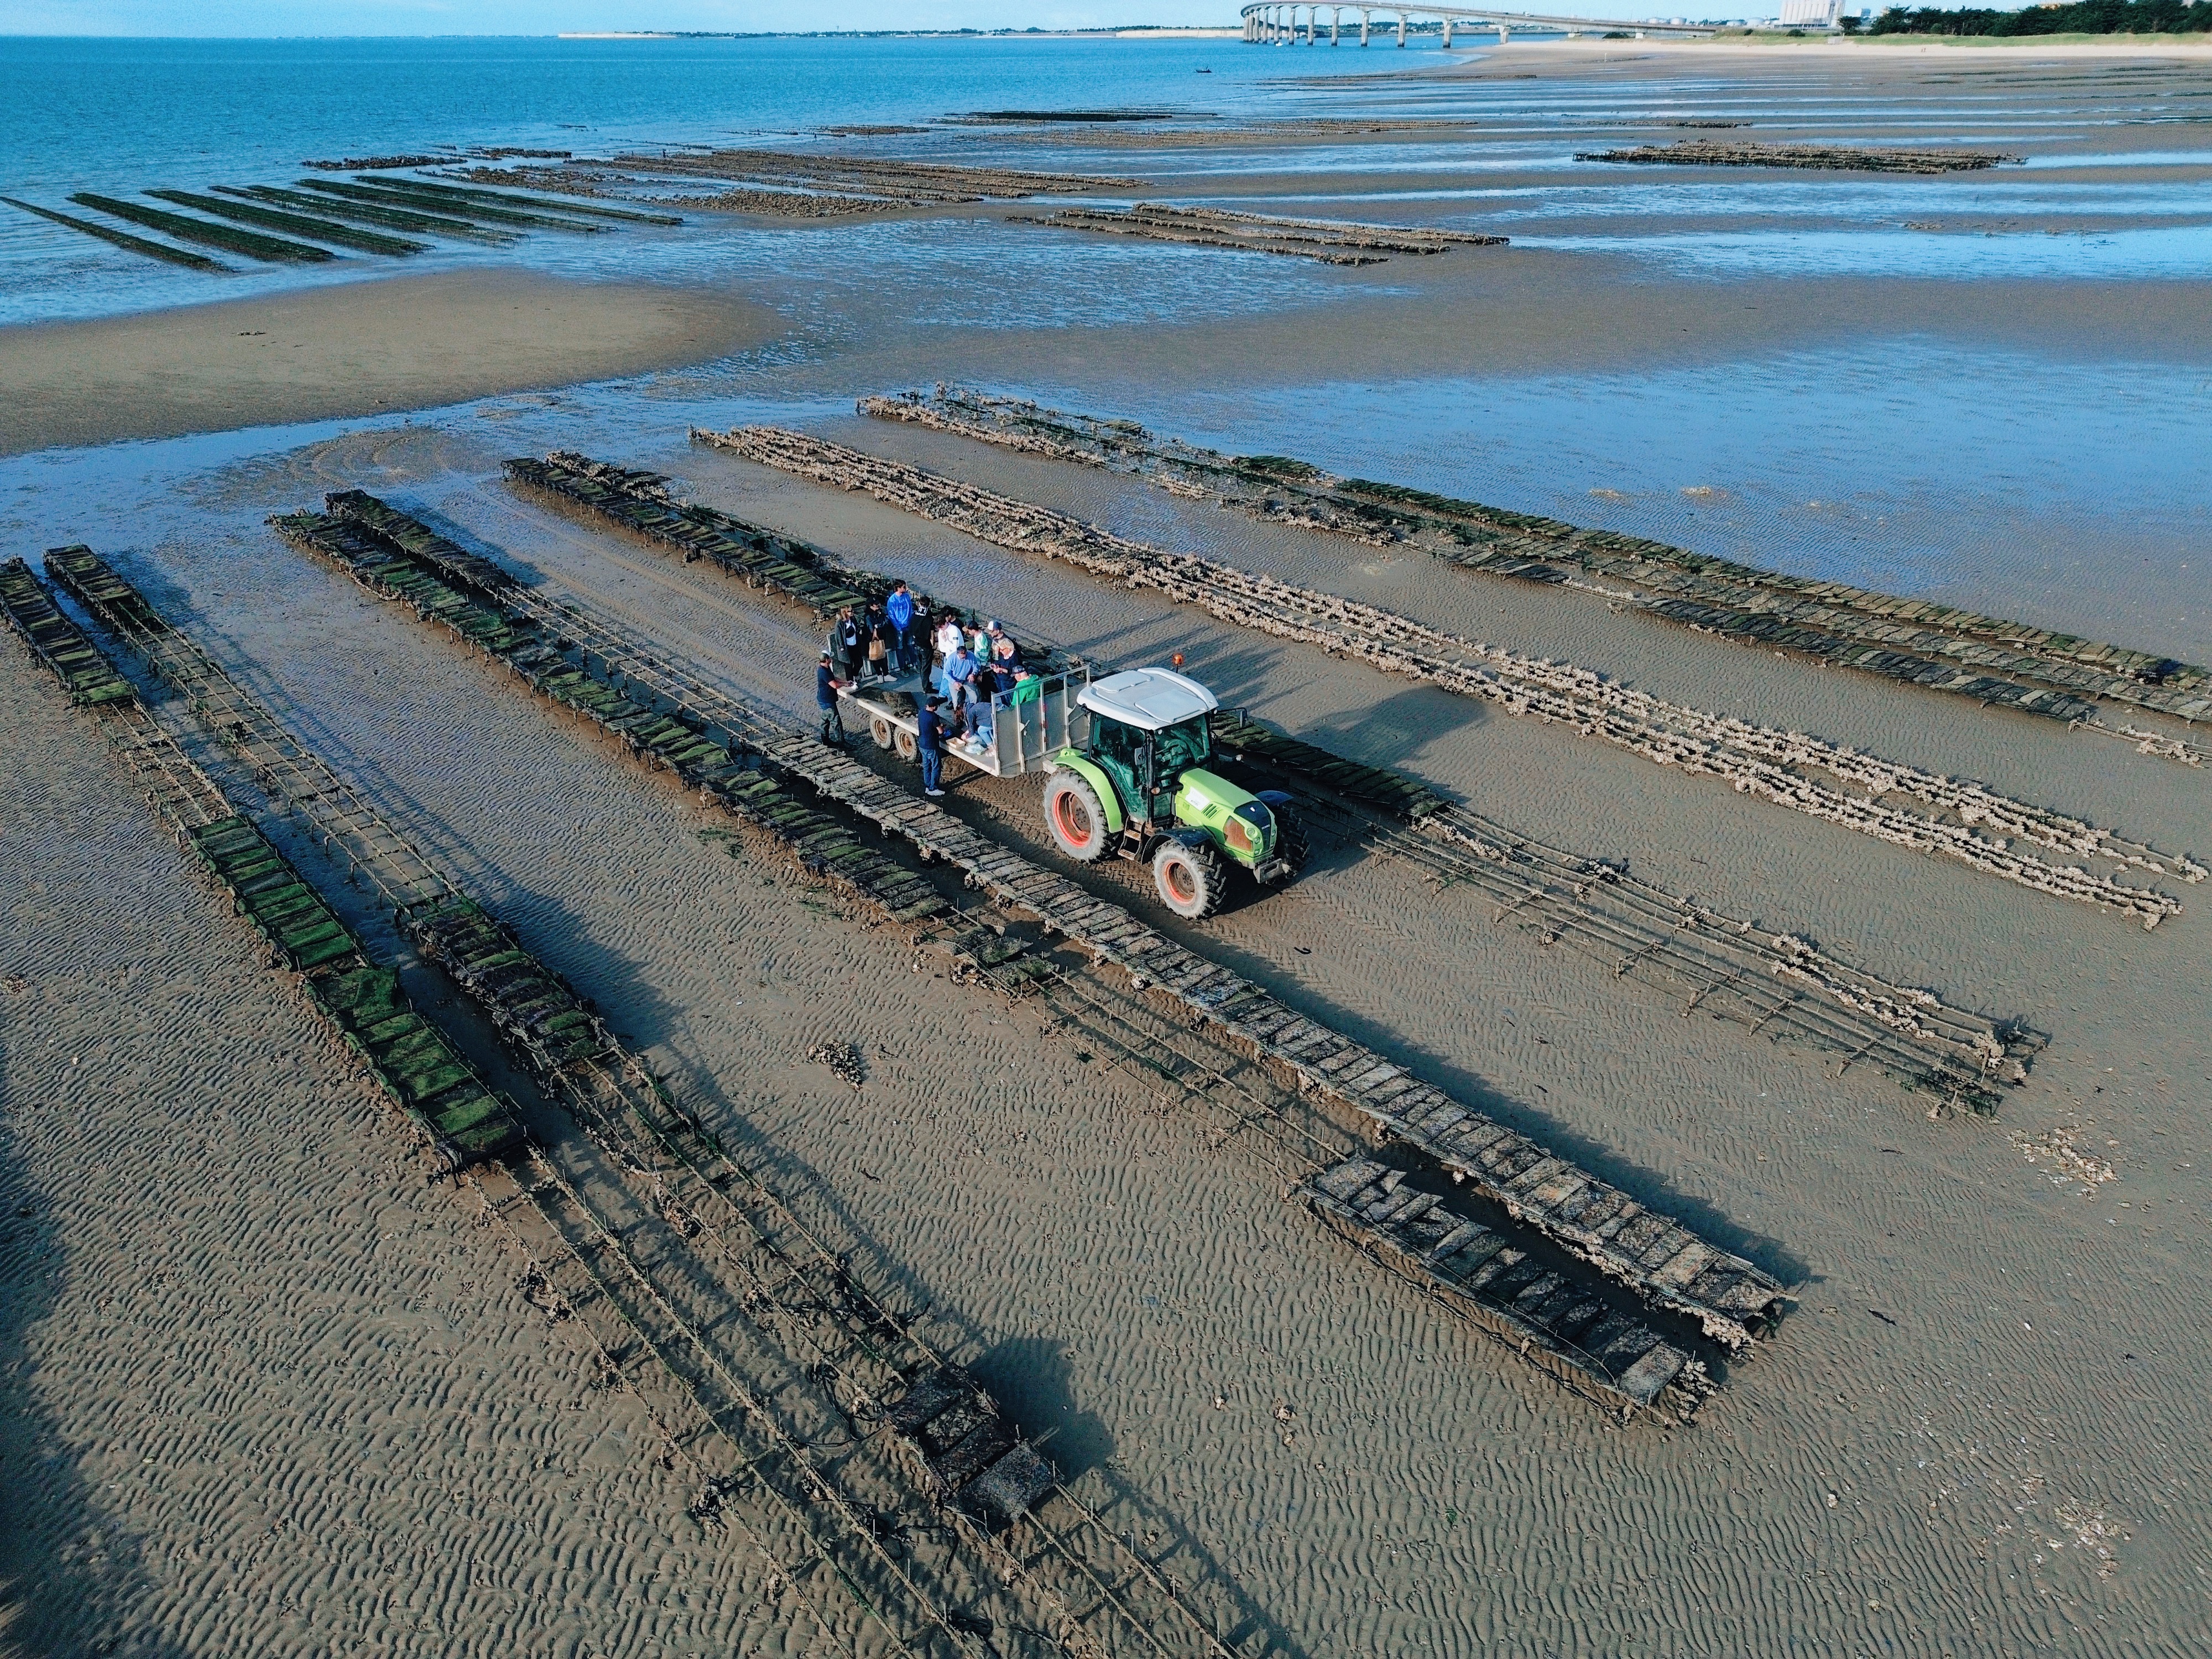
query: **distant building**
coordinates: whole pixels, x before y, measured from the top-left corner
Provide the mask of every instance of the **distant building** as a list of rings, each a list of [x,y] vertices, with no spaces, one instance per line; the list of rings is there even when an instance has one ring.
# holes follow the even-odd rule
[[[1784,0],[1779,20],[1784,27],[1834,27],[1841,10],[1842,0]]]

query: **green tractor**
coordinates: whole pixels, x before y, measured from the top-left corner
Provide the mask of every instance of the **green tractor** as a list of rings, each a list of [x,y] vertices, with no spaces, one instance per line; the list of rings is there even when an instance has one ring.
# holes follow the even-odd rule
[[[1084,686],[1075,699],[1089,716],[1087,738],[1054,754],[1043,799],[1044,817],[1052,839],[1066,856],[1090,864],[1112,854],[1150,864],[1161,899],[1178,916],[1196,921],[1213,915],[1225,896],[1230,868],[1241,867],[1262,886],[1285,884],[1297,875],[1308,856],[1308,841],[1286,795],[1273,790],[1254,794],[1207,769],[1214,756],[1210,716],[1219,705],[1208,689],[1181,673],[1153,666],[1116,673]]]

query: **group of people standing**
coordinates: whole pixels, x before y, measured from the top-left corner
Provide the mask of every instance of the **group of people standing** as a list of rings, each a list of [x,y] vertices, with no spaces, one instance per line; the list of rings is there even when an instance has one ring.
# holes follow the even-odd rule
[[[945,748],[963,744],[979,753],[995,742],[994,710],[1036,700],[1042,693],[1042,680],[1024,661],[1018,644],[996,618],[972,626],[948,611],[932,623],[927,602],[899,580],[881,602],[843,608],[833,623],[817,668],[817,700],[822,716],[822,741],[842,745],[847,741],[837,699],[840,689],[926,672],[927,691],[918,712],[917,735],[926,793],[940,796],[939,773]]]
[[[925,607],[903,581],[899,581],[881,602],[870,602],[862,611],[849,605],[842,608],[832,625],[823,661],[842,671],[841,684],[859,684],[866,677],[897,677],[915,671],[920,665],[914,654],[927,623]]]

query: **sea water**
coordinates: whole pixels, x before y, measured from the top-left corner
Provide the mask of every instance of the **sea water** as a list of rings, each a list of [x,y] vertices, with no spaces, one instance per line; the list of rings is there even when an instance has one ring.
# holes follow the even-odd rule
[[[499,144],[606,155],[665,143],[842,148],[1140,177],[1163,199],[1490,229],[1701,301],[1741,280],[1848,276],[1863,281],[1868,313],[1778,345],[1608,368],[1601,313],[1584,368],[1361,375],[1358,353],[1316,351],[1356,301],[1362,329],[1428,326],[1411,261],[1348,275],[1307,262],[1006,226],[990,211],[784,225],[695,213],[684,226],[583,237],[533,234],[508,249],[443,246],[404,270],[504,263],[574,277],[644,279],[739,291],[780,311],[790,331],[726,361],[506,410],[518,443],[631,453],[641,433],[763,417],[805,423],[866,392],[955,374],[1238,451],[1297,454],[1334,468],[1632,531],[1764,564],[1921,594],[2204,659],[2212,657],[2204,547],[2212,538],[2212,337],[2182,337],[2124,361],[2084,333],[2043,341],[1918,331],[1882,297],[1884,279],[2080,282],[2124,309],[2130,283],[2203,281],[2212,264],[2212,174],[2189,129],[2087,100],[1883,89],[1797,97],[1724,65],[1609,85],[1559,73],[1532,82],[1475,73],[1407,77],[1376,71],[1444,67],[1438,50],[1269,50],[1229,41],[1023,38],[216,42],[0,41],[0,191],[60,206],[70,191],[290,181],[302,160]],[[1765,123],[1813,112],[1841,137],[2008,149],[2036,163],[1948,180],[1874,175],[1714,176],[1574,161],[1592,129],[1725,112]],[[214,276],[170,269],[0,209],[0,322],[97,317],[402,269],[362,258]],[[1476,145],[1415,132],[1386,143],[1132,147],[1133,129],[949,127],[888,139],[832,139],[831,125],[927,125],[978,111],[1123,106],[1241,120],[1448,118],[1476,123]],[[0,465],[15,506],[0,526],[27,538],[80,538],[52,458]],[[1226,376],[1206,350],[1176,351],[1173,329],[1268,319]],[[304,441],[322,426],[226,439],[226,453]],[[165,477],[178,461],[116,455],[94,468]]]
[[[669,143],[814,148],[824,126],[919,125],[981,111],[1139,108],[1232,118],[1297,112],[1311,99],[1279,87],[1283,57],[1222,40],[1133,40],[1017,36],[948,38],[538,39],[257,40],[248,41],[0,39],[0,192],[69,213],[76,190],[131,198],[152,186],[204,191],[209,185],[293,184],[304,161],[422,152],[444,146],[558,149],[600,155]],[[0,323],[96,316],[362,274],[374,262],[345,258],[325,271],[243,270],[219,286],[0,206]],[[542,236],[500,254],[448,249],[411,267],[502,259],[576,265],[579,249]],[[660,270],[672,252],[649,239],[594,238],[587,254],[606,267]],[[1333,59],[1340,72],[1359,66],[1357,52]]]
[[[2212,270],[2212,145],[2156,100],[2127,106],[1883,84],[1844,92],[1778,85],[1771,76],[1697,65],[1645,80],[1381,74],[1393,69],[1480,70],[1482,52],[1255,47],[1231,40],[1036,37],[207,40],[0,40],[0,192],[69,212],[72,191],[135,198],[146,188],[293,183],[302,161],[486,146],[570,151],[591,157],[692,144],[815,149],[835,126],[930,127],[890,143],[939,159],[1143,177],[1164,200],[1338,212],[1505,232],[1522,245],[1625,255],[1674,276],[2192,277]],[[2030,163],[1948,181],[1867,174],[1787,179],[1577,162],[1594,131],[1721,112],[1758,127],[1813,118],[1837,135],[2023,153]],[[385,262],[346,257],[319,268],[252,266],[219,278],[163,265],[0,206],[0,324],[106,315],[368,275]],[[1406,133],[1386,143],[1133,149],[1079,126],[1016,129],[935,125],[980,111],[1098,109],[1161,110],[1208,125],[1322,117],[1474,122],[1479,144]],[[504,262],[578,276],[643,276],[690,282],[781,257],[763,240],[792,234],[699,216],[679,234],[531,238],[507,250],[442,245],[409,269]],[[1056,239],[1071,315],[1144,313],[1099,291],[1073,239]],[[1294,278],[1236,270],[1255,257],[1212,259],[1224,303],[1273,303],[1302,287]],[[2161,140],[2114,154],[2116,130],[2155,125]],[[1349,174],[1381,172],[1389,187],[1341,193]],[[875,239],[897,256],[931,240],[895,232]],[[1261,176],[1280,193],[1250,199]]]

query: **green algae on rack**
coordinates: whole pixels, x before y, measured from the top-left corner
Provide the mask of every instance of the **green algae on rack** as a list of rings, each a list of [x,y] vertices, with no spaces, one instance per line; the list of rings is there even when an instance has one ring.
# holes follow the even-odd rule
[[[205,255],[145,239],[93,222],[8,197],[0,197],[0,202],[132,252],[192,269],[226,273],[234,269]]]
[[[1105,532],[1075,517],[805,433],[755,426],[703,438],[745,459],[840,489],[856,490],[1020,554],[1057,559],[1116,584],[1152,588],[1240,627],[1309,644],[1485,702],[1510,714],[1568,725],[1579,735],[1626,748],[1660,764],[1724,780],[1740,793],[1910,850],[1936,853],[2033,890],[2105,906],[2151,927],[2183,907],[2166,891],[2117,879],[2125,869],[2197,884],[2212,873],[2187,855],[2164,852],[2071,815],[2003,795],[1972,780],[1951,777],[1805,732],[1760,726],[1691,705],[1674,703],[1587,669],[1468,639],[1357,600]],[[2045,854],[2111,860],[2120,868],[2108,876]]]
[[[676,226],[685,222],[681,216],[616,208],[576,201],[556,201],[485,189],[410,179],[405,181],[415,194],[453,198],[459,211],[475,203],[508,206],[523,210],[549,210],[560,214],[659,226]]]
[[[550,1044],[501,1018],[554,1001],[576,1007],[564,983],[412,853],[411,841],[282,732],[271,713],[87,549],[66,556],[71,583],[100,595],[100,610],[189,701],[201,726],[235,746],[318,840],[362,856],[356,866],[386,893],[415,891],[424,872],[456,902],[439,906],[458,984],[488,1012],[544,1087],[642,1184],[679,1239],[709,1232],[708,1255],[738,1267],[726,1312],[766,1334],[799,1334],[787,1351],[838,1410],[891,1423],[884,1449],[920,1475],[919,1492],[983,1566],[1036,1595],[1071,1659],[1096,1655],[1083,1636],[1098,1622],[1048,1577],[1045,1555],[1056,1553],[1074,1566],[1073,1588],[1097,1583],[1055,1530],[1087,1528],[1136,1576],[1173,1603],[1121,1617],[1181,1617],[1198,1642],[1191,1659],[1230,1659],[1203,1617],[1084,1504],[1016,1429],[977,1430],[978,1415],[998,1425],[1004,1413],[986,1392],[857,1279],[849,1257],[829,1251],[757,1174],[736,1161],[595,1018]],[[307,983],[320,1012],[343,1021],[404,1079],[436,1058],[416,1051],[390,977],[349,975],[335,955],[309,966]],[[519,1211],[499,1189],[506,1181],[551,1222],[554,1193],[578,1206],[593,1266],[570,1250],[593,1289],[606,1291],[599,1253],[623,1255],[628,1233],[592,1215],[538,1148],[521,1139],[518,1154],[475,1175],[490,1214],[538,1262],[515,1228]],[[696,1329],[673,1315],[647,1262],[627,1257],[621,1264],[645,1291],[593,1339],[617,1373],[635,1356],[663,1365],[682,1392],[701,1381],[667,1364],[662,1338],[696,1344]],[[259,915],[301,956],[333,949],[250,842],[231,846],[238,821],[210,783],[212,810],[191,819],[201,842],[270,884],[255,889]],[[734,1389],[736,1409],[699,1402],[711,1428],[720,1412],[763,1426],[763,1401],[723,1367],[710,1371]],[[737,1472],[711,1476],[693,1515],[729,1520]],[[799,1495],[855,1518],[828,1464]],[[848,1530],[885,1562],[880,1529],[859,1524]],[[272,741],[307,766],[265,769]],[[571,1291],[567,1310],[587,1320],[598,1310]],[[639,1342],[654,1308],[673,1322]],[[369,847],[350,836],[361,818],[374,825]],[[781,1435],[782,1451],[803,1458],[807,1444]],[[1190,1651],[1149,1644],[1155,1655]]]
[[[447,1037],[411,1007],[395,973],[370,961],[358,940],[255,826],[241,816],[188,832],[187,842],[211,873],[233,896],[240,911],[286,964],[300,974],[308,999],[359,1056],[379,1086],[441,1148],[441,1162],[452,1169],[494,1155],[519,1140],[521,1128],[511,1106],[491,1091]]]
[[[210,187],[220,194],[328,216],[360,223],[504,246],[518,240],[520,233],[479,227],[466,220],[407,210],[340,198],[263,185],[240,187],[217,185]]]
[[[1671,621],[2061,720],[2086,720],[2098,696],[2194,720],[2212,718],[2212,670],[1936,604],[1738,563],[1651,540],[1377,481],[1334,476],[1304,461],[1274,456],[1235,456],[1157,436],[1135,422],[1054,410],[1019,399],[941,386],[935,392],[861,399],[860,411],[1152,480],[1184,494],[1193,489],[1257,515],[1384,544],[1405,543],[1468,569],[1534,581],[1582,585]]]
[[[598,1020],[564,981],[522,951],[512,933],[460,891],[347,784],[301,746],[198,645],[172,626],[136,588],[89,549],[79,546],[48,554],[49,572],[106,626],[132,645],[216,735],[245,757],[271,799],[293,805],[309,817],[326,848],[343,848],[353,872],[366,874],[392,905],[398,927],[427,957],[441,963],[509,1042],[538,1070],[551,1070],[605,1051],[611,1041]]]
[[[428,245],[338,223],[326,218],[314,217],[228,198],[171,189],[150,189],[145,193],[156,198],[266,229],[309,235],[363,252],[400,258],[428,250]]]
[[[354,933],[276,847],[176,747],[173,738],[149,714],[113,663],[64,617],[70,646],[49,654],[56,631],[40,610],[62,614],[22,560],[0,568],[0,588],[9,615],[76,701],[104,714],[103,732],[139,773],[166,772],[179,787],[149,797],[269,948],[271,963],[294,972],[312,1007],[351,1050],[377,1086],[428,1139],[442,1168],[454,1170],[504,1148],[520,1134],[512,1107],[488,1089],[458,1051],[411,1009],[394,973],[374,962]],[[48,569],[66,588],[70,572],[103,564],[82,547],[50,551]],[[79,688],[104,678],[125,688],[120,695],[81,697]],[[48,649],[33,631],[43,620]]]
[[[58,607],[22,558],[17,557],[0,565],[0,606],[28,643],[33,653],[64,685],[74,705],[88,707],[137,701],[137,693],[130,682],[119,674],[71,619]]]
[[[708,721],[684,702],[675,716],[639,704],[608,682],[635,683],[641,660],[604,638],[602,627],[580,611],[557,611],[518,589],[514,601],[549,611],[544,623],[501,611],[449,587],[429,562],[352,522],[303,513],[270,520],[295,544],[347,568],[364,586],[400,599],[473,643],[506,625],[537,629],[537,641],[494,652],[543,695],[577,709],[741,818],[770,830],[823,872],[838,877],[896,921],[940,915],[949,908],[926,881],[858,842],[843,813],[866,818],[966,872],[970,884],[1033,915],[1095,959],[1122,970],[1133,993],[1157,992],[1241,1048],[1295,1074],[1300,1092],[1312,1091],[1352,1109],[1379,1133],[1406,1140],[1589,1266],[1698,1322],[1709,1338],[1741,1352],[1779,1319],[1790,1297],[1772,1278],[1480,1113],[1472,1112],[1353,1041],[1290,1010],[1249,981],[1164,938],[1115,905],[972,830],[939,808],[809,738],[765,734],[760,745],[702,736]],[[842,814],[801,805],[786,781],[809,785]],[[994,972],[1038,967],[1002,944]],[[906,908],[901,886],[927,895],[923,908]],[[456,603],[485,613],[473,624],[456,615]],[[584,637],[545,643],[553,626]],[[704,705],[728,701],[691,687]]]
[[[902,922],[916,922],[950,908],[929,882],[876,854],[836,817],[805,804],[761,766],[757,752],[732,734],[710,734],[697,718],[636,700],[608,683],[608,670],[534,621],[508,611],[494,593],[471,592],[447,575],[428,553],[414,552],[361,517],[362,503],[340,494],[349,513],[281,514],[270,522],[292,544],[342,568],[365,587],[404,604],[497,659],[538,694],[590,720],[642,758],[667,769],[742,820],[763,827],[790,843],[808,866],[852,886]],[[416,543],[436,533],[417,525]]]
[[[164,231],[180,239],[219,247],[266,263],[326,263],[337,257],[326,249],[151,208],[93,192],[73,192],[70,199],[79,205],[94,208],[126,221]]]
[[[358,199],[392,202],[407,208],[429,208],[440,211],[459,211],[459,206],[450,198],[398,180],[391,180],[373,175],[361,175],[365,182],[349,187],[324,182],[319,188],[336,191],[349,188],[358,193]],[[525,228],[559,230],[578,234],[599,234],[611,228],[608,225],[472,202],[465,205],[465,217]],[[303,185],[313,185],[316,181],[301,180]]]
[[[544,458],[514,458],[502,464],[510,480],[566,497],[652,539],[677,547],[688,557],[705,557],[748,582],[779,592],[825,617],[881,599],[890,589],[889,580],[830,566],[818,550],[709,508],[678,503],[669,495],[665,477],[594,460],[573,452],[556,452]]]
[[[1718,1018],[1734,1018],[1777,1040],[1790,1037],[1882,1070],[1940,1102],[1937,1110],[1994,1114],[2001,1088],[2024,1082],[2026,1063],[2046,1042],[2027,1026],[1950,1007],[1929,990],[1889,984],[1832,956],[1798,934],[1773,933],[1632,879],[1622,865],[1550,848],[1481,817],[1401,773],[1349,760],[1231,710],[1214,716],[1218,744],[1224,757],[1260,767],[1265,784],[1324,790],[1406,828],[1359,819],[1350,833],[1385,855],[1404,860],[1441,883],[1468,884],[1505,906],[1497,918],[1592,953],[1620,974],[1679,982]],[[590,488],[577,498],[602,505],[617,526],[633,527],[612,508],[626,496],[656,510],[673,505],[664,475],[566,455]],[[856,588],[878,591],[887,579],[832,564],[819,549],[792,544]],[[1027,659],[1069,665],[1076,659],[1049,642],[1023,640]],[[715,556],[712,542],[690,541],[681,527],[665,539],[690,558]],[[708,509],[685,509],[696,524],[727,524],[750,534],[769,533]],[[1334,811],[1310,796],[1307,808]]]

